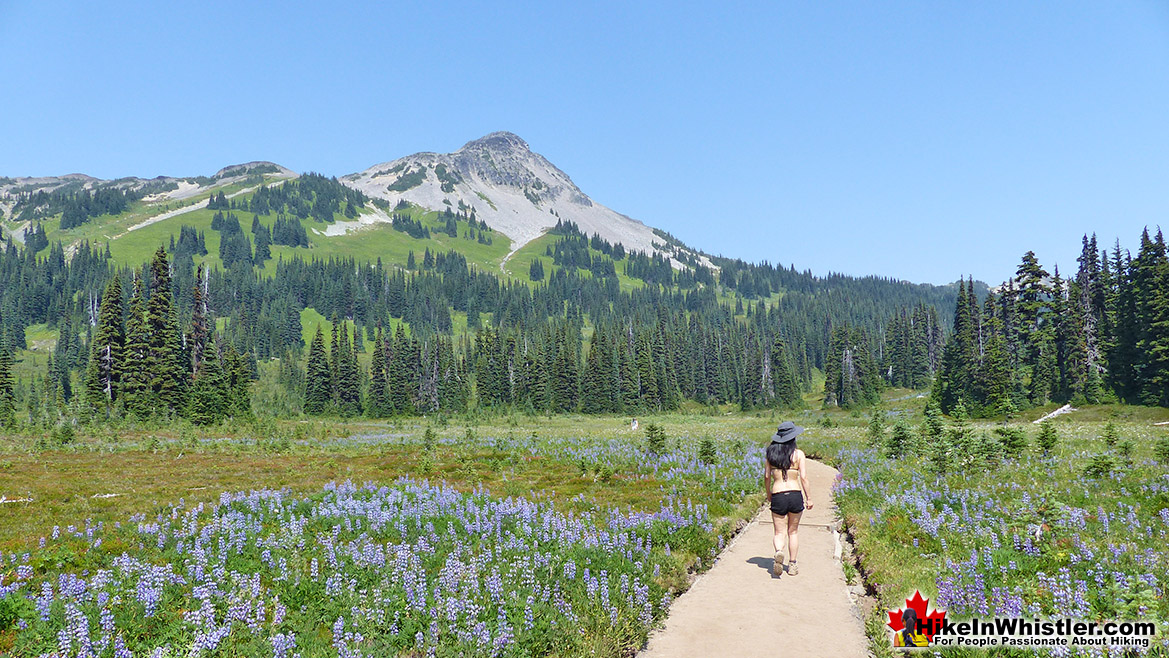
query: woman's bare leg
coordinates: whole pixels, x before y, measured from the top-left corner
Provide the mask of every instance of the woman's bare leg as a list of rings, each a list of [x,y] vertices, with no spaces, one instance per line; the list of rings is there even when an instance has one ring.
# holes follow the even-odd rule
[[[799,513],[789,513],[786,517],[787,521],[786,528],[786,532],[788,540],[789,559],[793,561],[797,560],[798,542],[798,532],[799,522],[803,512]]]
[[[788,528],[787,515],[778,515],[773,512],[771,515],[772,516],[774,532],[773,539],[774,552],[778,552],[783,549],[785,538],[789,531]]]
[[[773,532],[773,546],[775,551],[772,572],[775,577],[781,576],[783,572],[785,560],[784,551],[785,536],[787,532],[787,515],[778,515],[773,512],[772,515],[774,534]]]

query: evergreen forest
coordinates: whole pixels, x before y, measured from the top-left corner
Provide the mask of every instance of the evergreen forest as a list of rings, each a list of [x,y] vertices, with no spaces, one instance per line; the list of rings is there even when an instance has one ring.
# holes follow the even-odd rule
[[[296,257],[272,262],[268,244],[303,244],[301,218],[312,215],[283,192],[241,202],[212,198],[222,266],[207,270],[195,261],[208,251],[203,233],[185,226],[139,268],[115,267],[106,248],[84,243],[69,256],[59,244],[21,246],[8,239],[0,256],[0,424],[44,426],[116,418],[183,417],[202,425],[251,415],[259,379],[281,399],[276,413],[375,417],[479,411],[630,413],[678,409],[685,404],[734,406],[742,410],[801,407],[823,383],[823,405],[849,407],[872,405],[884,387],[932,388],[932,399],[947,413],[960,404],[976,415],[996,416],[1055,400],[1169,405],[1169,269],[1163,237],[1144,234],[1135,257],[1117,245],[1107,254],[1086,236],[1078,270],[1071,279],[1046,271],[1029,251],[1008,283],[992,291],[970,280],[947,287],[923,286],[874,277],[817,276],[791,268],[723,259],[676,268],[662,255],[650,256],[585,236],[571,223],[557,224],[555,241],[530,268],[530,283],[482,271],[454,250],[396,264]],[[59,337],[46,363],[18,364],[31,326],[52,327]],[[235,213],[265,211],[280,214],[273,231],[254,217],[248,232]],[[338,212],[366,198],[312,195]],[[645,284],[627,291],[618,284],[618,265],[622,276],[640,278]],[[476,232],[488,229],[459,214]],[[305,327],[303,317],[325,318]]]

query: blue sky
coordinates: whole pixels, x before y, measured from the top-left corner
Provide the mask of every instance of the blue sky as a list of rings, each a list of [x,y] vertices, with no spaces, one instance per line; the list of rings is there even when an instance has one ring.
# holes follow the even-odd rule
[[[1024,250],[1033,249],[1045,265],[1073,271],[1084,231],[1134,248],[1142,226],[1169,226],[1169,2],[633,3],[343,3],[76,3],[0,1],[0,176],[47,175],[81,172],[101,177],[209,174],[227,164],[259,159],[339,176],[416,151],[450,151],[492,130],[512,130],[565,171],[594,199],[713,253],[789,264],[818,273],[874,274],[940,284],[969,274],[994,284],[1012,273]]]

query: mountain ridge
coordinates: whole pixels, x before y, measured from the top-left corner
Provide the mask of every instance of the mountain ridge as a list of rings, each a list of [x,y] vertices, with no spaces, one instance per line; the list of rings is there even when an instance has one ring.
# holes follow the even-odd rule
[[[598,203],[582,191],[568,175],[530,147],[520,136],[507,131],[497,131],[466,143],[453,153],[421,152],[376,164],[362,171],[341,177],[340,181],[374,198],[381,198],[395,207],[400,201],[439,210],[446,208],[473,210],[477,218],[510,238],[516,249],[541,236],[561,221],[575,223],[585,235],[596,235],[614,244],[621,243],[627,250],[674,255],[683,251],[705,263],[705,257],[678,244],[673,244],[652,227]]]
[[[454,210],[465,211],[511,239],[513,253],[564,221],[574,223],[584,234],[625,246],[626,250],[670,256],[675,267],[681,267],[681,257],[710,266],[706,256],[681,244],[666,233],[598,203],[581,190],[564,171],[535,151],[519,136],[509,131],[497,131],[469,141],[452,153],[420,152],[376,164],[361,171],[337,177],[340,182],[394,208],[403,202],[434,211]],[[128,177],[106,180],[78,173],[59,176],[0,178],[0,211],[5,219],[14,220],[13,209],[22,193],[94,190],[112,188],[138,191],[145,201],[158,204],[180,202],[247,179],[271,183],[299,177],[298,173],[271,161],[257,160],[223,167],[212,176],[160,176],[152,178]],[[391,221],[387,212],[371,211],[367,224]],[[18,239],[31,227],[31,220],[7,229]]]

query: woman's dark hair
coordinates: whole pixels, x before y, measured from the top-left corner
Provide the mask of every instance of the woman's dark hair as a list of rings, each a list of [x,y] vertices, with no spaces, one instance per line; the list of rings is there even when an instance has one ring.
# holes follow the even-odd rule
[[[796,442],[794,439],[783,443],[771,443],[766,450],[766,457],[769,464],[773,467],[781,470],[785,482],[787,476],[786,471],[791,468],[792,460],[796,447]]]
[[[907,647],[915,646],[912,636],[917,633],[918,620],[916,611],[912,608],[906,608],[902,614],[902,619],[904,626],[902,634],[903,645]]]

